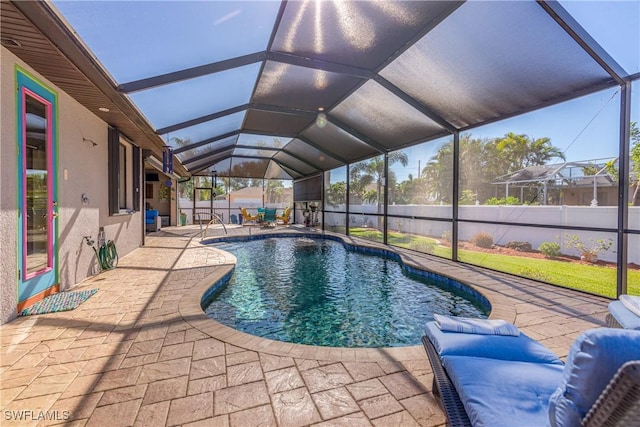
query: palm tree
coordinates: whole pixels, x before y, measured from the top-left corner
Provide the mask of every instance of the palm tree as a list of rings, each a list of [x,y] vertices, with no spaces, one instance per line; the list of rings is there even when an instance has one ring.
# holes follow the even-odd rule
[[[372,181],[376,182],[375,201],[377,208],[377,213],[380,214],[383,200],[381,200],[385,169],[384,164],[384,159],[381,155],[370,160],[368,163],[363,165],[367,175],[372,176]],[[399,163],[403,166],[407,166],[408,162],[408,158],[407,154],[401,151],[397,151],[387,155],[387,161],[389,165]],[[372,202],[373,196],[370,191],[367,198]],[[380,217],[378,217],[378,229],[380,229]]]
[[[436,202],[440,202],[449,204],[452,202],[451,197],[451,191],[453,180],[453,143],[448,143],[440,147],[438,151],[428,162],[421,172],[421,177],[425,179],[427,183],[427,195]]]
[[[359,202],[375,202],[377,206],[377,211],[380,215],[382,204],[382,189],[384,177],[384,156],[379,156],[369,160],[368,162],[360,162],[355,164],[351,167],[349,172],[350,178],[349,182],[350,204],[356,204]],[[398,162],[404,166],[408,165],[408,157],[406,153],[402,152],[395,152],[388,154],[388,165],[394,164]],[[367,191],[367,187],[375,182],[376,186],[376,190],[371,190]],[[378,217],[378,229],[380,229],[380,217]]]
[[[510,132],[500,138],[486,139],[472,138],[470,134],[463,134],[460,139],[460,170],[459,174],[460,184],[460,195],[466,190],[476,193],[479,200],[486,200],[493,191],[491,183],[495,178],[506,173],[514,172],[528,166],[545,164],[553,158],[565,159],[564,153],[558,148],[552,145],[549,138],[531,138],[527,135]],[[421,176],[427,180],[429,195],[437,202],[451,203],[451,190],[453,183],[453,144],[449,143],[442,146],[421,172]]]
[[[349,186],[350,204],[356,204],[361,203],[364,199],[364,195],[367,186],[373,182],[373,176],[367,173],[367,164],[363,162],[350,166],[349,173]]]
[[[393,185],[389,184],[389,189],[394,191],[389,196],[389,203],[393,202],[400,205],[413,204],[424,204],[426,200],[426,196],[428,195],[427,180],[421,177],[414,178],[412,174],[408,174],[408,179],[399,183]]]
[[[376,203],[379,207],[381,203],[380,197],[384,178],[384,160],[382,155],[371,160],[366,166],[366,170],[373,178],[376,183]],[[403,166],[407,166],[408,162],[408,157],[406,153],[400,151],[396,151],[388,155],[388,164],[392,165],[399,162]]]
[[[342,181],[336,182],[330,185],[326,193],[326,202],[328,206],[336,207],[341,204],[345,204],[346,194],[346,183]]]
[[[465,187],[472,187],[467,189],[475,194],[479,193],[486,187],[488,170],[492,170],[488,162],[494,157],[489,154],[491,149],[486,140],[474,138],[469,134],[463,134],[460,139],[460,176],[461,194]],[[453,170],[453,144],[449,143],[442,146],[438,152],[432,157],[422,171],[421,176],[426,179],[430,196],[435,202],[452,203]]]
[[[464,197],[468,197],[468,194],[473,194],[474,203],[477,198],[483,199],[491,195],[491,188],[488,184],[493,180],[493,168],[491,164],[494,158],[493,149],[486,139],[471,138],[471,134],[465,134],[460,139],[460,176],[459,201]]]
[[[274,179],[267,179],[266,182],[266,187],[265,191],[266,193],[267,203],[280,203],[284,202],[284,186],[282,180]]]
[[[543,165],[555,158],[566,160],[564,153],[557,147],[551,145],[551,140],[547,137],[534,139],[524,134],[517,134],[510,132],[500,139],[496,140],[496,146],[506,167],[502,172],[503,174],[513,172],[530,166],[539,165]]]

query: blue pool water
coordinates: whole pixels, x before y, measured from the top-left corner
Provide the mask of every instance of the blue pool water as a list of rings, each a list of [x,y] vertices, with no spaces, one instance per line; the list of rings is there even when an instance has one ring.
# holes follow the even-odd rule
[[[281,341],[303,344],[340,347],[391,347],[419,344],[426,321],[433,320],[432,313],[482,318],[488,317],[485,305],[428,282],[425,278],[405,273],[397,261],[378,256],[347,250],[343,244],[330,240],[302,238],[269,238],[239,242],[221,243],[213,245],[237,256],[237,266],[228,283],[213,293],[203,305],[209,317],[228,326],[250,334]]]

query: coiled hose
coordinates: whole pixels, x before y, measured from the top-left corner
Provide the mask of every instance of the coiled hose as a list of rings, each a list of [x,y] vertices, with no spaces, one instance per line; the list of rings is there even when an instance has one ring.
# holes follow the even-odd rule
[[[112,240],[104,241],[101,234],[97,240],[104,242],[97,250],[95,246],[95,241],[89,236],[83,236],[88,246],[92,248],[98,261],[100,271],[113,269],[117,266],[118,260],[118,256],[115,244]]]
[[[103,270],[108,270],[112,269],[116,267],[118,262],[118,256],[115,243],[111,240],[105,242],[105,244],[100,247],[96,254],[101,268]]]

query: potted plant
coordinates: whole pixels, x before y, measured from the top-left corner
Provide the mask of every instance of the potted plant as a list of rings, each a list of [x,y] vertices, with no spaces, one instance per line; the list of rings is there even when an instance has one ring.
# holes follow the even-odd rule
[[[303,211],[304,223],[306,227],[310,227],[311,225],[311,211],[307,208],[306,207]]]

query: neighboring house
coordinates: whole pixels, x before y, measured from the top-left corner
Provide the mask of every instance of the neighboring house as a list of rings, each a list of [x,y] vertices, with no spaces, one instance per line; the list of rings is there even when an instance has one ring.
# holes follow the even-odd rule
[[[235,191],[231,191],[228,195],[231,207],[247,207],[245,208],[262,207],[264,204],[264,192],[262,188],[258,187],[246,187]]]
[[[238,190],[232,191],[228,194],[230,208],[245,207],[249,208],[267,206],[268,207],[282,207],[291,206],[293,199],[293,189],[281,187],[279,193],[270,195],[259,187],[246,187]]]
[[[145,169],[162,168],[162,140],[127,99],[118,92],[111,78],[69,31],[63,22],[51,15],[44,2],[2,2],[1,6],[0,89],[2,93],[0,113],[1,126],[0,189],[0,323],[5,323],[16,317],[20,310],[54,292],[68,289],[97,271],[94,252],[85,242],[85,235],[96,239],[102,229],[106,238],[114,241],[121,257],[144,244],[144,199]],[[169,201],[175,198],[175,184],[169,187]],[[175,183],[176,173],[169,177]]]
[[[527,190],[535,189],[538,194],[534,201],[542,205],[595,206],[617,206],[618,196],[618,183],[615,177],[609,174],[602,159],[577,162],[567,162],[560,164],[530,166],[509,174],[498,177],[493,184],[500,195],[517,197],[522,201],[527,201]],[[633,202],[634,187],[629,189],[629,203]],[[589,173],[592,169],[596,173]]]

